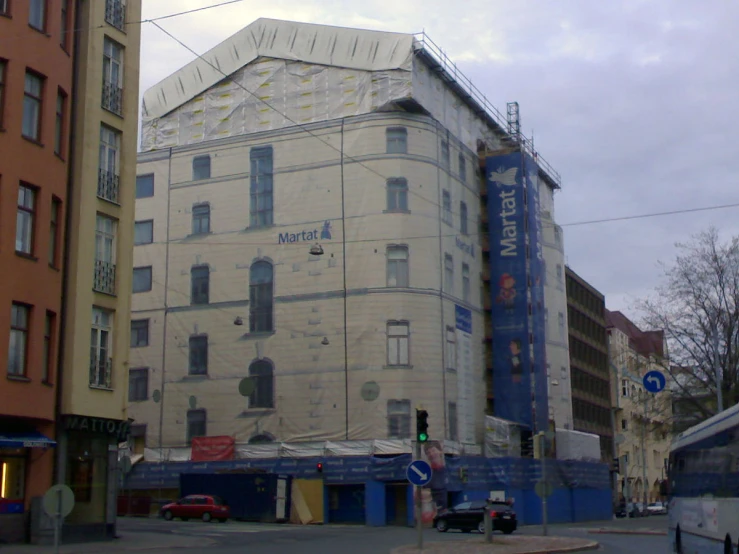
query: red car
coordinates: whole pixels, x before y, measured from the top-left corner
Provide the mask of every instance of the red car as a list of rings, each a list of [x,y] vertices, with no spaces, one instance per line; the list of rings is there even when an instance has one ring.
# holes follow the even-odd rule
[[[227,521],[230,516],[230,510],[220,497],[209,495],[189,495],[173,503],[168,504],[162,507],[160,514],[165,520],[170,521],[176,517],[180,518],[183,522],[191,518],[200,518],[205,522],[209,522],[214,519],[223,522]]]

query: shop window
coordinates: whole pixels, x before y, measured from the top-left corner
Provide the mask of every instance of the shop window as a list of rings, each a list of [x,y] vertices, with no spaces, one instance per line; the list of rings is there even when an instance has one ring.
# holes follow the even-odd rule
[[[24,499],[26,460],[24,449],[0,449],[0,499],[7,501],[23,501]]]

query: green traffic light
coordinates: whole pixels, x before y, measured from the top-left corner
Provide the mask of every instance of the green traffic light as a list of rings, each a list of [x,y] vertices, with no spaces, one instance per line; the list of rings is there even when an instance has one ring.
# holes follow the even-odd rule
[[[426,442],[428,439],[428,435],[424,433],[420,433],[422,434],[419,434],[418,439],[420,442]]]

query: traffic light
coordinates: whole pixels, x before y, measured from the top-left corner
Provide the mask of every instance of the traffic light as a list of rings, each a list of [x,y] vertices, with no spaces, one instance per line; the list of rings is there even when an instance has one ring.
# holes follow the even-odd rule
[[[620,458],[616,457],[614,458],[613,459],[613,471],[616,473],[620,473]]]
[[[544,444],[545,436],[543,432],[540,432],[532,436],[533,442],[533,453],[535,459],[542,459],[544,456]]]
[[[416,426],[417,430],[416,434],[418,442],[423,443],[427,442],[429,437],[428,434],[428,413],[426,410],[422,410],[416,409],[417,420],[416,421],[417,425]]]
[[[322,473],[323,471],[323,464],[322,462],[318,462],[316,466],[316,469],[318,473]]]

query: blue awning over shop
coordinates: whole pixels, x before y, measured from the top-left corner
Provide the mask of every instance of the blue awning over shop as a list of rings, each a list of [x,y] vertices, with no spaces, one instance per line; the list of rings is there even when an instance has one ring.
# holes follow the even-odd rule
[[[56,446],[56,442],[40,433],[36,432],[16,433],[0,433],[0,448],[48,448]]]

